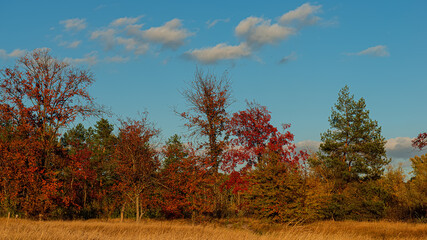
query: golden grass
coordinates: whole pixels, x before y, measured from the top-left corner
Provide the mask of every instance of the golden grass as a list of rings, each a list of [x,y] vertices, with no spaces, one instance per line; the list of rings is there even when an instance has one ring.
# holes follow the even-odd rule
[[[115,221],[98,221],[94,220],[88,221],[35,221],[16,219],[0,219],[0,239],[45,239],[49,240],[76,239],[101,239],[105,240],[134,239],[148,239],[169,240],[173,239],[188,240],[240,239],[245,240],[289,239],[298,240],[318,240],[328,239],[332,240],[351,239],[361,240],[378,239],[427,239],[427,224],[416,224],[397,222],[355,222],[351,221],[339,222],[327,221],[299,226],[275,226],[263,234],[258,234],[248,222],[237,220],[232,223],[209,223],[196,225],[183,221],[143,221],[139,223],[129,222],[122,223]]]

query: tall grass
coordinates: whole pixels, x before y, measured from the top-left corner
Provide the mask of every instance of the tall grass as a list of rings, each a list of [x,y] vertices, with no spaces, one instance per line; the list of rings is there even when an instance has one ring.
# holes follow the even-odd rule
[[[350,221],[340,222],[327,221],[299,226],[276,226],[261,234],[260,231],[254,231],[254,226],[246,223],[239,224],[228,224],[212,223],[195,225],[182,221],[143,221],[139,223],[130,222],[104,221],[35,221],[16,219],[0,219],[0,239],[45,239],[49,240],[76,239],[101,239],[105,240],[134,239],[149,239],[168,240],[175,239],[184,240],[243,239],[247,240],[270,239],[320,240],[327,239],[335,240],[348,239],[364,240],[369,239],[427,239],[427,224],[415,224],[396,222],[354,222]]]

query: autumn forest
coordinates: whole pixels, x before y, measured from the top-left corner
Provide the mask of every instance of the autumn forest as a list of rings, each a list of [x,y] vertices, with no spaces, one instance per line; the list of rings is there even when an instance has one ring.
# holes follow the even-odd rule
[[[120,125],[117,130],[107,119],[110,113],[95,102],[88,89],[95,80],[91,71],[75,67],[54,57],[45,49],[37,49],[18,59],[14,67],[2,67],[0,71],[0,215],[42,220],[105,219],[186,219],[196,222],[244,217],[277,223],[308,223],[320,220],[396,220],[425,222],[427,218],[427,155],[411,157],[412,172],[408,175],[400,167],[392,166],[385,150],[386,141],[377,122],[371,118],[364,99],[355,99],[347,85],[342,88],[329,117],[330,129],[321,134],[321,144],[318,152],[302,151],[296,148],[289,124],[273,127],[269,108],[248,100],[246,109],[233,113],[228,110],[233,101],[230,78],[225,74],[219,75],[197,68],[193,79],[181,95],[186,101],[188,108],[183,112],[176,110],[176,115],[184,121],[188,136],[173,135],[164,143],[155,142],[160,130],[150,120],[149,113],[142,113],[138,119],[119,119]],[[421,133],[413,142],[413,148],[424,149],[427,145],[427,133]],[[76,120],[97,117],[97,124],[87,127]]]

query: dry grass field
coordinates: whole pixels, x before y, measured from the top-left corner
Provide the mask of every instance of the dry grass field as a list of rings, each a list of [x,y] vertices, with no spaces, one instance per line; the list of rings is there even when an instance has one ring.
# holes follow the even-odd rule
[[[266,226],[258,226],[249,220],[237,220],[233,222],[220,222],[194,225],[183,221],[143,221],[139,223],[129,222],[122,223],[115,221],[35,221],[15,219],[0,219],[0,239],[47,239],[51,240],[74,239],[101,239],[105,240],[134,239],[147,239],[170,240],[174,239],[185,240],[201,240],[225,239],[258,240],[265,239],[319,240],[327,239],[331,240],[346,239],[358,239],[362,240],[375,239],[427,239],[427,224],[415,224],[396,222],[355,222],[351,221],[339,222],[328,221],[299,226],[275,226],[266,231]]]

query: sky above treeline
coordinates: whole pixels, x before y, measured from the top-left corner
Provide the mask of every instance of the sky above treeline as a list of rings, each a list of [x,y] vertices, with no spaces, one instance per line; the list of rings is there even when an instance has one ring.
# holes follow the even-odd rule
[[[314,147],[319,144],[321,134],[329,128],[328,117],[342,87],[348,85],[357,99],[363,97],[371,114],[371,118],[378,121],[384,137],[388,140],[387,149],[389,157],[408,166],[407,158],[424,153],[412,149],[409,141],[419,133],[427,130],[427,109],[425,97],[427,86],[427,27],[427,1],[280,1],[121,1],[117,0],[95,1],[12,1],[0,0],[0,67],[13,66],[17,58],[36,48],[50,48],[52,55],[79,67],[91,69],[96,81],[90,91],[99,104],[106,106],[115,114],[110,121],[117,123],[115,119],[129,117],[138,118],[138,113],[147,111],[151,120],[162,131],[161,142],[176,133],[182,135],[186,133],[183,123],[173,110],[184,111],[188,108],[180,92],[192,81],[196,68],[222,76],[226,72],[232,83],[234,103],[229,110],[234,112],[245,109],[245,100],[255,101],[272,111],[273,124],[290,123],[298,146]],[[84,125],[93,125],[97,119],[88,119]]]

